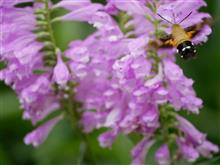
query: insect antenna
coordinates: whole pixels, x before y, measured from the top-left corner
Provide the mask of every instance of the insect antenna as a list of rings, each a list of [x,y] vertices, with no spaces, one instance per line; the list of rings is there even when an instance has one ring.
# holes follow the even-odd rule
[[[178,24],[176,22],[176,18],[174,12],[172,10],[173,21],[174,19],[174,24]]]
[[[181,20],[178,24],[180,24],[188,18],[192,13],[192,10],[188,15]]]
[[[159,14],[157,13],[158,16],[164,20],[171,24],[173,24],[173,23],[165,18]]]

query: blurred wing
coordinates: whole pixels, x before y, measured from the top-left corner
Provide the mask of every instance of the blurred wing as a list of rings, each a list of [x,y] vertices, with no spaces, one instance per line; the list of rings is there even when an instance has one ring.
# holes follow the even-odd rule
[[[201,23],[193,25],[193,26],[188,27],[184,29],[189,37],[189,38],[193,38],[194,37],[201,31],[204,26],[208,24],[208,25],[212,25],[214,21],[213,20],[212,18],[205,18]],[[173,38],[172,39],[172,35],[166,34],[160,38],[160,42],[163,43],[159,46],[162,47],[171,47],[175,46],[175,42]]]
[[[164,36],[160,38],[161,43],[162,43],[161,47],[173,47],[175,45],[174,40],[172,37],[172,35],[169,35],[168,34],[164,35]]]
[[[204,26],[208,24],[208,25],[212,25],[213,23],[213,19],[211,18],[206,18],[202,20],[204,21],[198,24],[196,24],[192,26],[188,27],[184,29],[189,37],[192,38],[196,36],[202,29]]]

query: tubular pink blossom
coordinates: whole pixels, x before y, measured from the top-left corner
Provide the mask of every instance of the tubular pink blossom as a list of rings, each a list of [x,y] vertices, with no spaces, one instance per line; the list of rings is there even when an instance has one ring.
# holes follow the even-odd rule
[[[160,165],[169,164],[171,160],[170,159],[170,152],[167,144],[162,145],[158,150],[157,150],[155,155],[155,159]]]
[[[216,145],[215,145],[212,143],[206,140],[202,143],[202,144],[197,147],[197,149],[201,155],[207,158],[212,158],[212,153],[218,153],[219,151],[219,147]]]
[[[111,147],[113,142],[115,139],[117,135],[117,131],[115,130],[111,130],[113,131],[106,132],[100,135],[99,138],[100,145],[103,147]]]
[[[178,139],[177,142],[181,155],[183,159],[189,162],[195,162],[198,157],[199,159],[199,153],[196,149],[192,144],[186,144],[188,143],[184,140],[186,139]]]
[[[66,84],[70,78],[70,74],[68,69],[66,65],[63,61],[61,55],[60,51],[57,55],[57,63],[55,67],[54,66],[53,74],[53,78],[56,83],[62,86],[66,85]]]
[[[154,141],[149,139],[148,137],[144,137],[132,150],[131,152],[132,154],[133,159],[132,164],[133,165],[144,165],[145,163],[145,156],[150,148],[154,143]]]
[[[64,116],[59,116],[55,118],[48,121],[41,126],[36,129],[30,133],[26,135],[26,137],[24,139],[25,144],[31,144],[35,147],[36,147],[43,143],[48,136],[49,133],[53,128],[63,117]]]
[[[182,117],[178,115],[176,117],[178,121],[178,126],[186,135],[187,136],[195,143],[202,144],[204,141],[206,136],[204,136],[206,135],[200,132],[188,121]]]

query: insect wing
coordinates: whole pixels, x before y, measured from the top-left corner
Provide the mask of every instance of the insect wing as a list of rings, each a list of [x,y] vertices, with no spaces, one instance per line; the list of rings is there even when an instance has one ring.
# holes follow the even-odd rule
[[[203,22],[196,24],[192,26],[188,27],[184,29],[188,35],[191,39],[195,37],[198,33],[200,33],[204,26],[207,25],[212,25],[214,21],[213,20],[212,18],[205,18],[204,17]]]

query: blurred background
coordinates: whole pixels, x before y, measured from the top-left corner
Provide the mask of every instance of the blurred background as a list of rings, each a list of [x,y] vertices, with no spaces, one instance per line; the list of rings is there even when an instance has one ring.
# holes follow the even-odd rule
[[[34,128],[29,121],[22,120],[22,111],[19,107],[18,99],[13,91],[2,82],[0,82],[0,165],[58,165],[67,165],[76,164],[76,161],[79,156],[79,150],[80,140],[72,129],[68,121],[63,121],[58,124],[50,134],[48,138],[44,144],[37,148],[33,148],[32,146],[28,146],[23,143],[23,137]],[[185,114],[189,120],[193,122],[200,131],[207,133],[208,139],[220,146],[220,0],[207,0],[208,7],[202,10],[210,13],[214,17],[215,21],[213,27],[213,32],[209,38],[208,42],[198,47],[198,59],[186,62],[178,59],[179,66],[180,64],[183,69],[185,74],[195,80],[195,84],[194,87],[199,97],[203,99],[204,103],[204,108],[201,109],[200,115],[189,115]],[[96,131],[89,136],[92,151],[96,158],[97,163],[101,165],[127,165],[131,160],[129,151],[133,145],[126,138],[122,136],[118,138],[111,149],[104,149],[99,147],[96,137],[100,131]],[[60,48],[64,50],[72,39],[83,39],[94,30],[92,27],[83,23],[64,22],[54,24],[55,34]],[[200,165],[205,165],[220,164],[219,156],[213,159],[216,160],[194,163]],[[153,160],[152,155],[147,158],[150,162]],[[96,2],[103,0],[95,0]],[[155,165],[152,161],[151,165]]]

